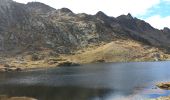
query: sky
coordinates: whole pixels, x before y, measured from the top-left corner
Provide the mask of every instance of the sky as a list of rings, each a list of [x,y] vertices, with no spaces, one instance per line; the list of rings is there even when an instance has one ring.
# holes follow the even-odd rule
[[[169,27],[170,29],[170,0],[14,0],[21,3],[25,3],[33,1],[45,3],[46,4],[57,9],[63,8],[64,7],[68,8],[74,12],[75,13],[80,13],[95,14],[99,11],[103,11],[106,14],[110,16],[116,17],[120,15],[125,14],[131,13],[133,17],[136,17],[140,19],[144,20],[149,23],[154,27],[159,29],[163,29],[165,27]]]

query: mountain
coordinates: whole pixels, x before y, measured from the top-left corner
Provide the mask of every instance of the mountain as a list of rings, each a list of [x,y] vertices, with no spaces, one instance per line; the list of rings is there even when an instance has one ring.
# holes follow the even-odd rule
[[[4,4],[0,6],[0,22],[1,46],[1,50],[12,50],[16,49],[20,50],[26,47],[32,48],[45,47],[54,49],[59,52],[59,51],[65,53],[78,47],[82,47],[86,46],[91,43],[96,43],[104,41],[110,41],[114,38],[118,36],[123,36],[149,44],[155,46],[163,46],[168,47],[170,41],[167,36],[169,32],[168,33],[154,28],[150,25],[142,20],[135,18],[133,18],[130,14],[126,15],[122,15],[116,18],[107,16],[107,15],[100,11],[96,15],[78,14],[74,14],[70,9],[64,8],[56,10],[49,6],[39,2],[31,2],[26,4],[22,4],[9,0],[1,0],[2,4]],[[161,34],[166,33],[165,36]]]
[[[136,41],[137,43],[141,43],[155,48],[159,48],[163,49],[167,51],[169,50],[170,40],[170,28],[165,28],[161,30],[156,29],[146,22],[137,18],[134,18],[131,14],[125,15],[121,15],[117,17],[111,17],[107,15],[101,11],[98,12],[94,15],[90,15],[83,13],[76,14],[67,8],[55,9],[45,4],[38,2],[30,2],[26,4],[22,4],[11,0],[0,0],[0,49],[1,54],[18,54],[18,53],[22,54],[26,52],[36,52],[46,50],[50,50],[58,54],[72,54],[78,50],[82,49],[87,48],[91,45],[99,45],[103,43],[108,43],[112,42],[116,40],[127,40]]]

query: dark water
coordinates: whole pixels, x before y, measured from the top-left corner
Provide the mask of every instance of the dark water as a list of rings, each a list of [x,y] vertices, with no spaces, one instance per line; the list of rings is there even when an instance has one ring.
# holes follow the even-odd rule
[[[0,94],[5,94],[11,96],[25,96],[37,98],[39,100],[144,100],[144,98],[152,98],[170,94],[169,91],[163,91],[155,88],[155,83],[162,81],[170,81],[170,62],[145,62],[147,63],[141,62],[143,63],[116,63],[94,64],[71,67],[63,67],[50,69],[33,71],[28,72],[12,73],[0,73]]]

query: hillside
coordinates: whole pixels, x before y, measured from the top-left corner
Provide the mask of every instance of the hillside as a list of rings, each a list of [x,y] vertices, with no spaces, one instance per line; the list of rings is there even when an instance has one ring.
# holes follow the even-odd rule
[[[0,0],[0,52],[1,58],[0,60],[2,67],[6,64],[10,66],[21,67],[29,67],[57,66],[61,62],[69,60],[78,63],[106,62],[136,61],[143,61],[164,60],[168,59],[169,55],[170,35],[170,28],[165,28],[161,30],[156,29],[146,22],[137,18],[134,18],[131,14],[125,15],[121,15],[118,17],[112,17],[108,16],[101,11],[98,12],[94,15],[89,15],[84,13],[76,14],[67,8],[55,9],[45,4],[38,2],[30,2],[26,4],[17,3],[11,0]]]
[[[169,58],[169,55],[163,52],[158,48],[153,47],[142,44],[139,42],[134,41],[130,40],[126,40],[118,39],[120,40],[113,41],[109,43],[98,45],[100,46],[94,46],[86,48],[75,53],[77,54],[73,55],[64,57],[67,58],[71,61],[73,61],[79,63],[91,63],[108,62],[126,62],[143,61],[152,61],[161,60],[165,60]]]

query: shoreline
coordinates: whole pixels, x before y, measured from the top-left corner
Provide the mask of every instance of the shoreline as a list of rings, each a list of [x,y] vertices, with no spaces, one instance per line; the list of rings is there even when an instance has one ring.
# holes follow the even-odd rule
[[[75,66],[79,66],[87,64],[97,64],[110,63],[114,63],[112,64],[117,63],[149,63],[156,62],[154,63],[165,62],[170,62],[170,60],[162,60],[160,61],[138,61],[124,62],[110,62],[104,61],[106,62],[100,62],[86,63],[77,63],[69,61],[61,62],[64,63],[69,63],[69,65],[68,66],[64,64],[62,65],[57,64],[53,65],[41,66],[42,67],[38,66],[36,66],[32,67],[34,66],[26,67],[14,67],[17,69],[18,68],[22,69],[18,71],[17,70],[5,71],[6,70],[2,71],[2,69],[6,68],[5,67],[1,68],[3,67],[0,67],[0,72],[26,72],[33,71],[42,70],[54,68],[64,67],[67,66],[65,67]],[[11,66],[10,68],[12,68]]]
[[[69,66],[86,64],[101,63],[108,63],[106,62],[113,63],[119,63],[140,62],[145,62],[162,61],[166,61],[170,60],[170,54],[167,54],[162,50],[158,48],[145,45],[139,42],[133,41],[128,39],[124,40],[123,39],[121,40],[115,40],[111,42],[107,43],[101,43],[97,45],[90,45],[86,47],[75,50],[68,54],[63,54],[57,53],[54,51],[50,49],[44,49],[40,51],[26,51],[20,54],[18,54],[14,55],[13,53],[5,53],[0,54],[1,58],[0,59],[0,69],[6,69],[3,71],[7,71],[16,70],[18,71],[23,70],[33,70],[37,69],[52,68],[60,66]]]
[[[11,97],[7,95],[0,95],[0,100],[39,100],[31,97]]]

